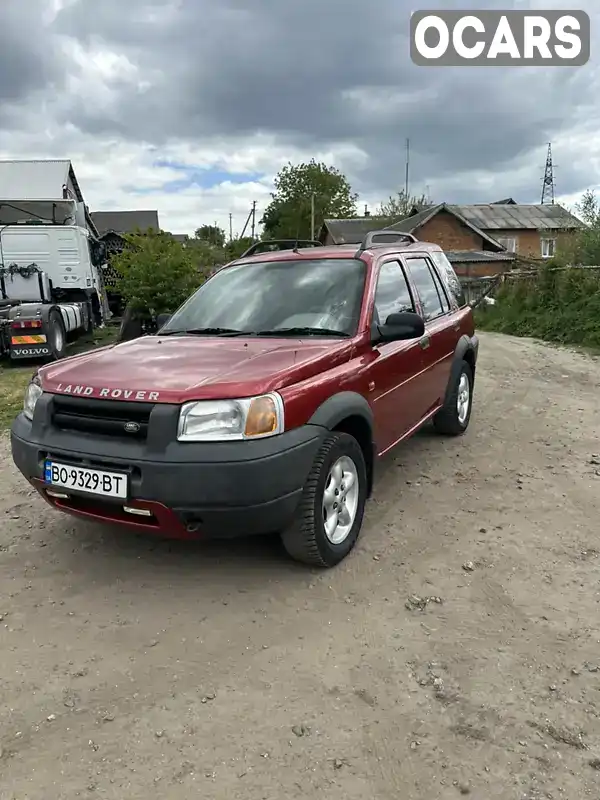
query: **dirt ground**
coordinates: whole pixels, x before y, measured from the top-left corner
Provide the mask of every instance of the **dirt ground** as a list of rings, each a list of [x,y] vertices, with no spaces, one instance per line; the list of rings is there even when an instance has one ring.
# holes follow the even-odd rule
[[[4,800],[108,799],[113,800],[273,800],[311,797],[326,800],[446,800],[464,795],[474,800],[596,799],[600,797],[600,661],[599,582],[600,444],[598,439],[599,361],[531,342],[483,334],[474,415],[466,437],[447,441],[424,431],[383,464],[357,551],[331,572],[312,572],[288,562],[271,539],[191,545],[159,542],[70,520],[47,508],[14,472],[6,438],[1,442],[0,549],[0,797]]]

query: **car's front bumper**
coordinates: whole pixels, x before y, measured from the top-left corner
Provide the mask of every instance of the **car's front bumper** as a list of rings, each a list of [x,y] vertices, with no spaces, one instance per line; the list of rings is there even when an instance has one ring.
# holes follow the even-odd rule
[[[11,437],[13,460],[20,471],[54,507],[77,516],[124,524],[135,528],[180,537],[224,537],[281,531],[291,523],[308,474],[327,431],[319,426],[306,425],[277,436],[258,440],[221,443],[180,443],[172,440],[163,448],[157,445],[158,438],[144,443],[116,442],[108,437],[59,430],[48,424],[42,409],[39,415],[36,408],[36,420],[33,424],[21,413],[13,423]],[[45,458],[72,465],[125,472],[129,477],[129,497],[125,500],[107,499],[88,493],[68,490],[68,500],[48,495],[44,477]],[[148,510],[152,516],[139,516],[123,509]]]

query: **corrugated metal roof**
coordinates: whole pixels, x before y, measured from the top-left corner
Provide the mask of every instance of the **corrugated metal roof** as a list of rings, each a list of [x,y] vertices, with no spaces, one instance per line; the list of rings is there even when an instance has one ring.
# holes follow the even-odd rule
[[[360,217],[362,218],[342,219],[325,219],[324,225],[333,239],[335,244],[361,244],[366,234],[374,230],[380,230],[389,222],[389,218],[373,217]],[[320,236],[323,238],[323,231]]]
[[[434,216],[443,206],[442,204],[426,208],[417,213],[388,225],[386,229],[392,230],[400,232],[411,233],[426,222],[429,218]]]
[[[110,231],[118,233],[132,233],[138,230],[145,231],[151,228],[158,231],[159,227],[158,211],[154,210],[133,210],[131,211],[104,211],[92,212],[91,215],[101,237]]]
[[[583,223],[566,209],[558,204],[523,205],[519,204],[478,204],[474,205],[449,205],[448,209],[455,210],[471,223],[487,231],[516,229],[569,229],[585,227]]]
[[[62,187],[67,183],[70,175],[79,200],[83,200],[69,160],[14,160],[12,161],[0,161],[0,200],[11,201],[32,201],[36,200],[53,201],[59,200],[63,197]]]
[[[516,254],[509,253],[482,251],[445,251],[446,256],[451,263],[480,263],[485,262],[490,263],[499,262],[516,261]]]

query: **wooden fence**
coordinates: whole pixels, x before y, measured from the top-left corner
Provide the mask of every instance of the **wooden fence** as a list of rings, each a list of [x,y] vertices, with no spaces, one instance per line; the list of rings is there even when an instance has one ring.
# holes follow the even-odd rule
[[[499,273],[495,275],[478,278],[460,278],[467,302],[474,308],[483,303],[487,297],[492,297],[505,282],[532,279],[539,275],[539,268],[528,267]],[[579,265],[580,266],[550,267],[551,272],[560,272],[568,270],[583,270],[600,271],[600,265],[587,266]]]

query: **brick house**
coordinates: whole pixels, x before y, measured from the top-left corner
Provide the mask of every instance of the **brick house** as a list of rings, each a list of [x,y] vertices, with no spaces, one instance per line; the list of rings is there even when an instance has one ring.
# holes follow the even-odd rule
[[[422,240],[438,244],[446,251],[460,252],[471,251],[493,253],[511,253],[520,258],[535,259],[552,257],[564,242],[585,225],[564,208],[557,204],[531,205],[519,205],[511,198],[491,204],[457,205],[442,203],[422,209],[414,208],[409,216],[394,222],[375,217],[369,217],[352,220],[325,220],[319,239],[325,244],[359,244],[367,231],[382,228],[412,233]]]

